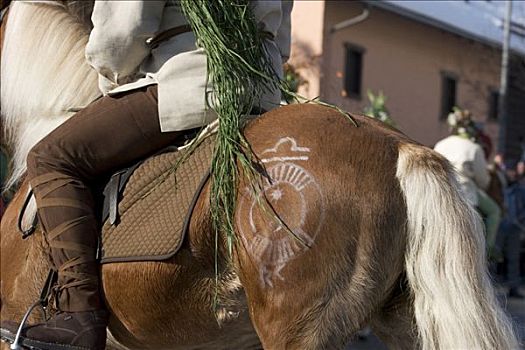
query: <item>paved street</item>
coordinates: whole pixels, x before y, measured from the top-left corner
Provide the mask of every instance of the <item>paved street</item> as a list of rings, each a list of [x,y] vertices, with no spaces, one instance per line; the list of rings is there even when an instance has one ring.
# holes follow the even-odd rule
[[[525,350],[525,299],[507,299],[505,295],[506,289],[500,288],[498,291],[498,295],[503,304],[505,305],[508,311],[515,322],[516,326],[522,345],[521,350]],[[386,350],[387,348],[379,339],[372,335],[371,335],[365,340],[357,340],[347,347],[345,350]],[[521,292],[525,294],[525,286],[522,286]]]

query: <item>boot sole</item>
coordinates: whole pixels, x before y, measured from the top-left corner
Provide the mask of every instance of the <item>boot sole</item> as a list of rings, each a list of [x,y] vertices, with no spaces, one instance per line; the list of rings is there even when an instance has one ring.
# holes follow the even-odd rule
[[[33,350],[94,350],[89,348],[55,343],[50,343],[27,339],[21,336],[19,343],[24,349]],[[12,344],[17,334],[14,334],[10,331],[4,328],[0,328],[0,339],[5,342]]]

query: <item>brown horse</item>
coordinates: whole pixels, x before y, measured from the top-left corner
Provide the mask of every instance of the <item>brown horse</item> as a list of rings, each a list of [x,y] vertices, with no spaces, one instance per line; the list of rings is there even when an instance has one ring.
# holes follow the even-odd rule
[[[210,222],[208,185],[198,201],[183,248],[174,258],[163,262],[112,263],[101,266],[105,299],[111,314],[109,328],[116,348],[143,349],[248,349],[262,346],[267,349],[340,349],[361,328],[368,323],[391,349],[516,349],[518,345],[511,324],[496,301],[485,267],[483,230],[476,212],[463,199],[450,166],[441,156],[369,118],[357,116],[358,128],[335,110],[315,105],[295,105],[277,109],[250,123],[244,132],[271,179],[264,184],[264,192],[287,227],[303,240],[303,244],[259,211],[249,183],[240,181],[236,217],[237,238],[232,256],[228,255],[223,236],[219,236],[218,252],[219,274],[215,281],[215,237]],[[67,3],[14,3],[11,7],[2,55],[2,114],[18,154],[18,177],[23,171],[24,153],[49,129],[70,115],[64,112],[68,107],[85,105],[97,93],[96,77],[81,58],[88,30]],[[7,210],[1,224],[1,319],[18,319],[37,297],[49,266],[48,245],[40,231],[24,242],[17,231],[16,220],[28,186],[24,183]],[[38,69],[33,68],[35,57],[40,57]],[[51,72],[62,74],[50,80]],[[212,305],[218,290],[218,305]],[[33,135],[38,124],[40,133]]]

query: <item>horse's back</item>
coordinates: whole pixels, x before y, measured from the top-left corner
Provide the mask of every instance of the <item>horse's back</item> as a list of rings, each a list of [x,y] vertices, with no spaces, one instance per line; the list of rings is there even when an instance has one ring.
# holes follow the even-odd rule
[[[338,150],[338,146],[342,147],[342,151],[347,151],[350,146],[355,147],[353,154],[357,156],[362,155],[369,158],[370,154],[381,154],[388,150],[392,151],[391,155],[397,158],[397,143],[402,142],[414,142],[399,131],[381,122],[369,117],[351,114],[346,114],[336,109],[311,103],[313,104],[302,104],[290,105],[275,109],[254,120],[248,124],[245,133],[252,147],[256,150],[270,145],[273,139],[277,138],[294,137],[307,140],[311,144],[317,144],[318,147],[331,148]]]

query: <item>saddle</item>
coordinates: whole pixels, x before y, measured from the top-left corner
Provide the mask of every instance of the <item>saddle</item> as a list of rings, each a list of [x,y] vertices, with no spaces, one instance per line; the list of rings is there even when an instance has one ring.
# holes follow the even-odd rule
[[[187,232],[193,210],[199,196],[210,175],[210,168],[215,142],[215,135],[208,135],[197,141],[197,144],[175,150],[168,148],[162,152],[117,173],[112,176],[104,190],[104,204],[103,208],[101,238],[99,248],[100,263],[163,260],[172,257],[179,249]]]
[[[210,170],[216,137],[215,130],[216,124],[210,124],[198,136],[196,132],[187,134],[193,140],[184,147],[168,147],[157,154],[113,174],[103,188],[102,210],[100,214],[101,222],[101,233],[99,244],[98,257],[101,263],[144,261],[156,261],[168,259],[177,253],[187,232],[193,210],[201,192],[210,177]],[[18,226],[22,234],[22,238],[26,238],[34,232],[37,224],[36,210],[27,222],[32,222],[29,228],[24,228],[25,214],[27,207],[35,203],[31,191],[27,197],[19,216]]]

